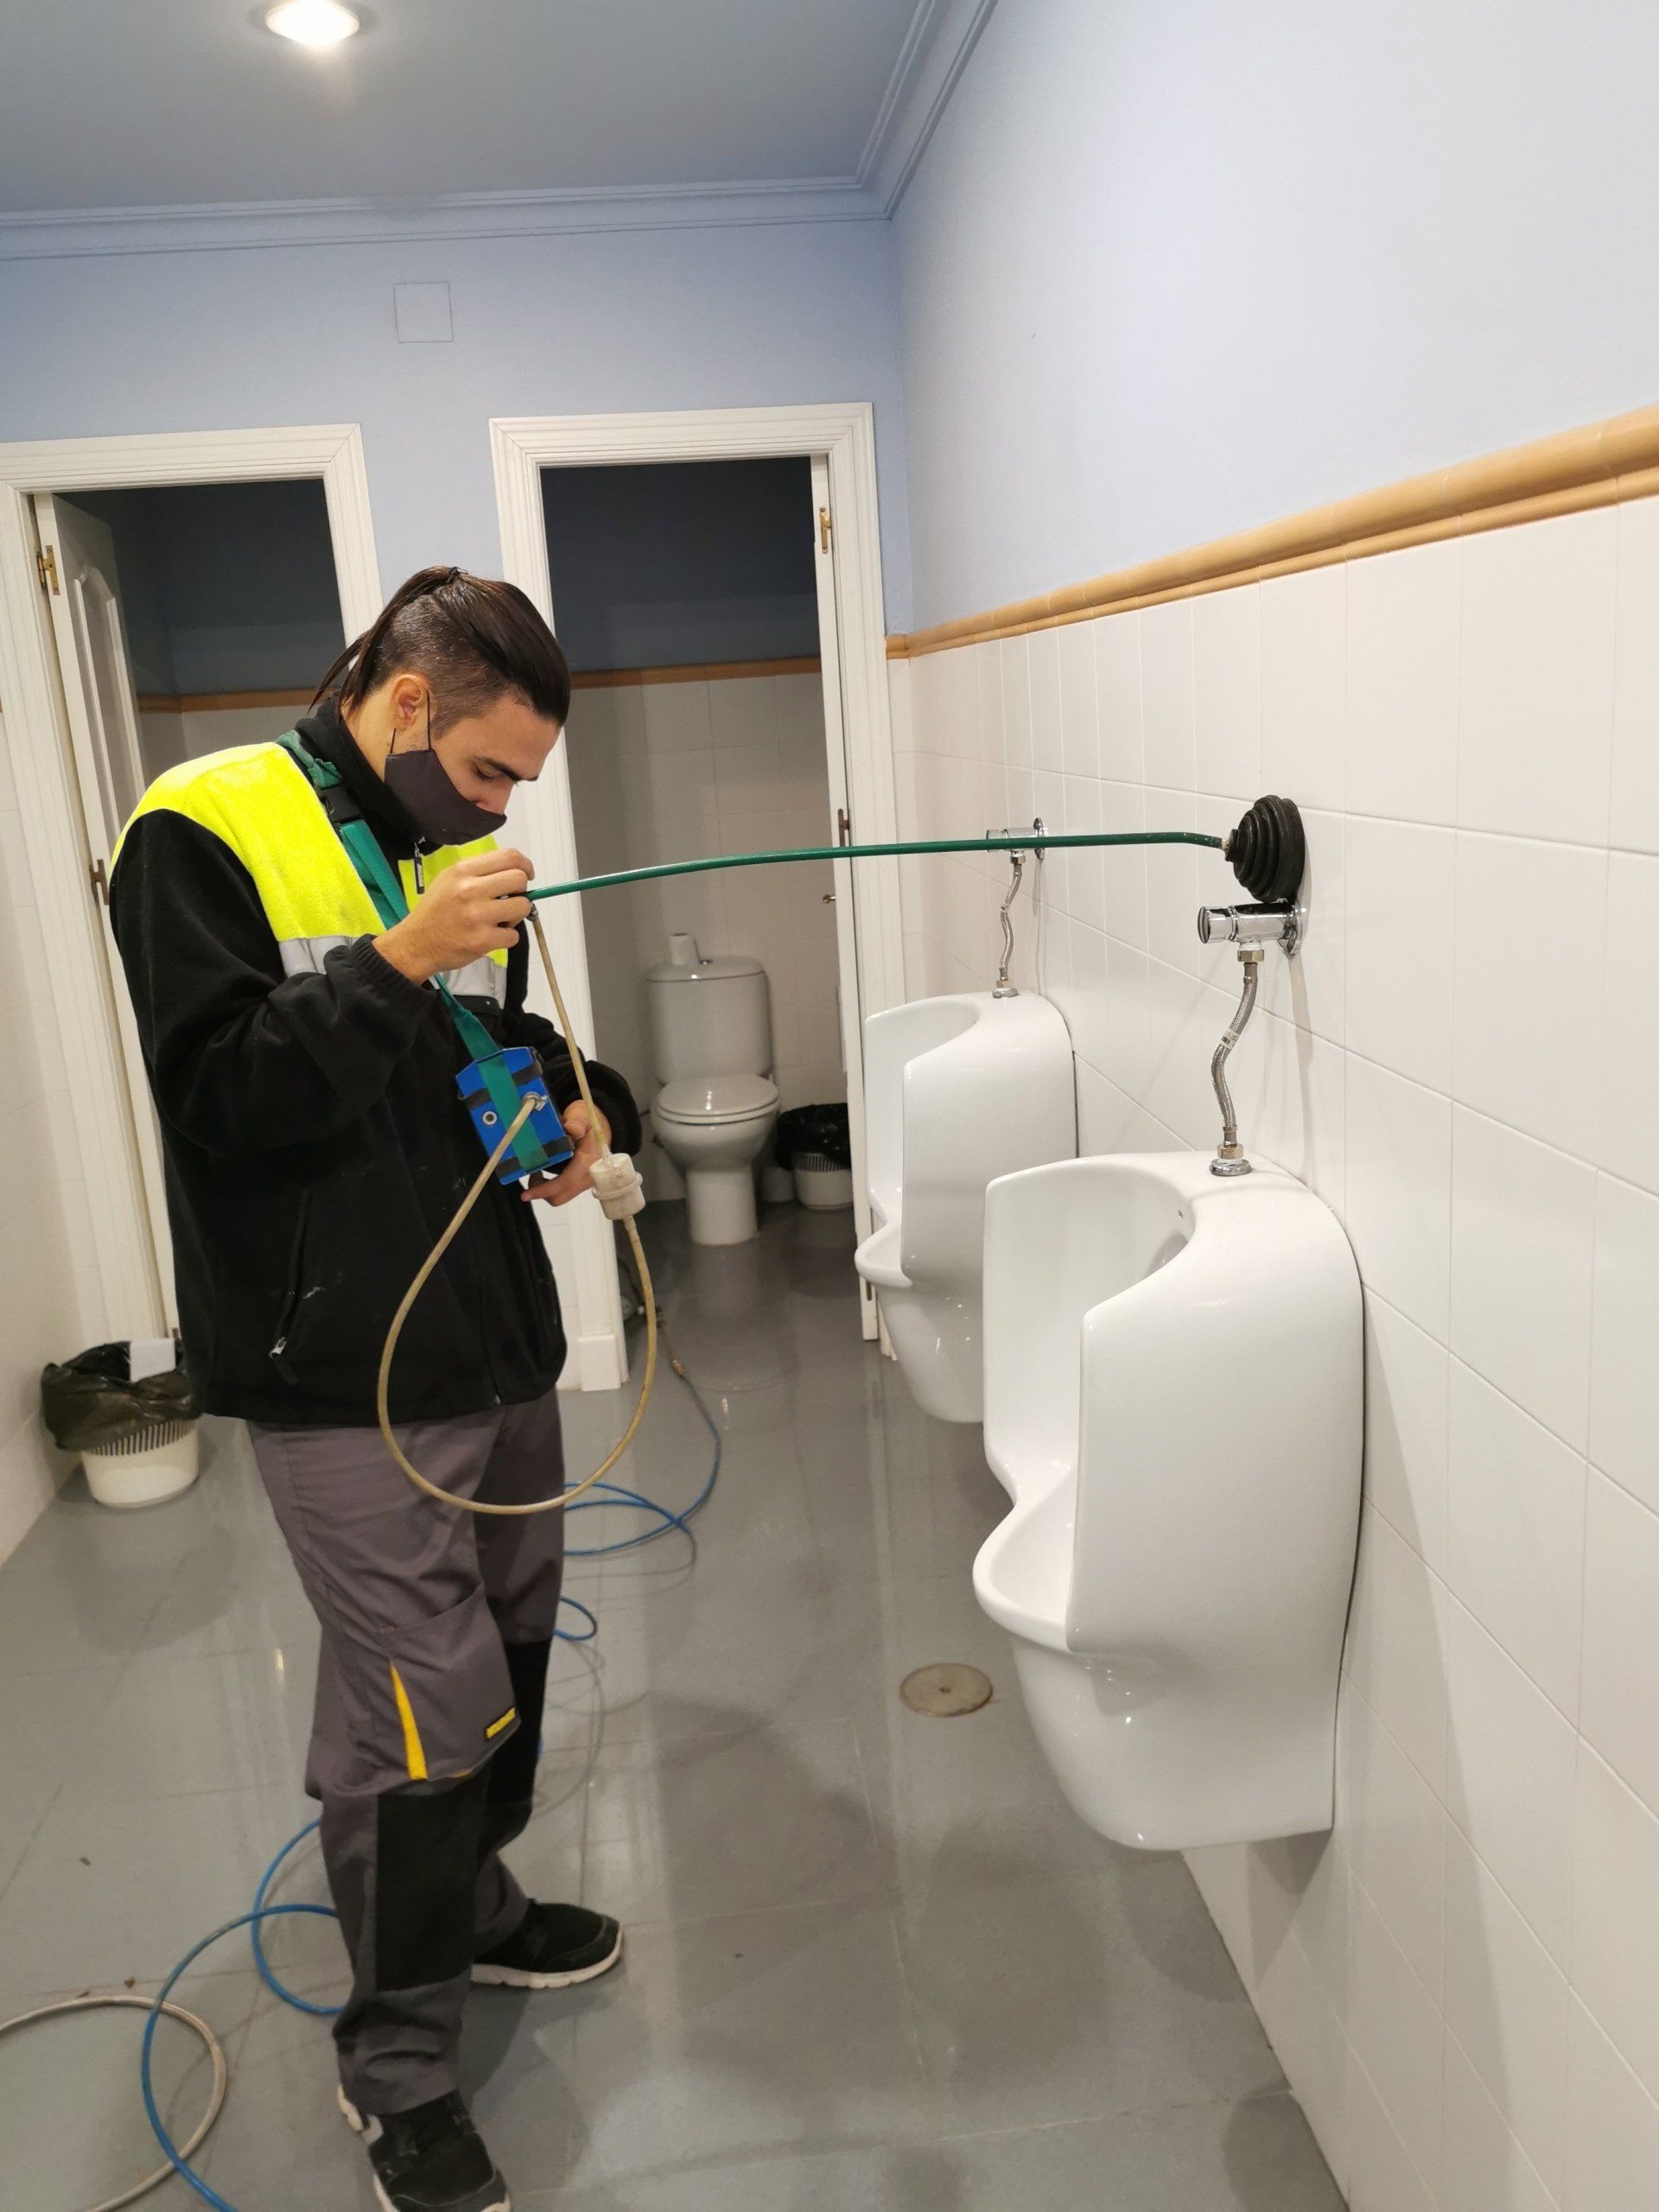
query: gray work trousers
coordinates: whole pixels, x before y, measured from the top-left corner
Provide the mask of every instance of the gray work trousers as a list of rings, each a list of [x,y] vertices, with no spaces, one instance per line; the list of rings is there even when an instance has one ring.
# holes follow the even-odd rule
[[[564,1512],[494,1519],[443,1508],[407,1482],[373,1427],[303,1428],[249,1424],[261,1477],[321,1630],[321,1661],[305,1788],[321,1803],[321,1839],[327,1878],[353,1969],[353,1989],[334,2027],[343,2089],[363,2113],[404,2111],[455,2088],[461,2015],[474,1956],[508,1938],[524,1918],[527,1899],[499,1854],[529,1820],[547,1663],[562,1583]],[[400,1446],[427,1478],[455,1495],[511,1504],[550,1496],[563,1488],[563,1450],[556,1392],[536,1401],[447,1421],[399,1425]]]

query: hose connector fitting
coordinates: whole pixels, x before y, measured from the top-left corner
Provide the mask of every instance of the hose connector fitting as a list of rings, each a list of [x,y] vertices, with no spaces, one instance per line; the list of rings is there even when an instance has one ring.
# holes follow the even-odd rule
[[[646,1203],[642,1179],[629,1154],[608,1153],[593,1163],[590,1173],[593,1187],[607,1218],[614,1221],[624,1220],[642,1211]]]

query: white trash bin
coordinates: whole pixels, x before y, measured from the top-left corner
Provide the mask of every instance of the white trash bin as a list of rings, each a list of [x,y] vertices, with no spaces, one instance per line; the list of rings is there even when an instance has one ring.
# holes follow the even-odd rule
[[[797,1152],[793,1156],[791,1165],[797,1201],[804,1207],[818,1211],[849,1209],[854,1202],[853,1173],[819,1153]]]
[[[197,1400],[181,1366],[177,1343],[168,1338],[122,1340],[91,1348],[60,1365],[48,1365],[41,1376],[41,1409],[47,1427],[60,1447],[79,1457],[93,1500],[108,1508],[128,1509],[159,1503],[180,1495],[194,1483],[199,1470]]]
[[[83,1450],[81,1457],[92,1498],[106,1507],[123,1509],[150,1505],[175,1497],[193,1484],[200,1470],[198,1423],[189,1420],[149,1431],[137,1439],[105,1448]]]

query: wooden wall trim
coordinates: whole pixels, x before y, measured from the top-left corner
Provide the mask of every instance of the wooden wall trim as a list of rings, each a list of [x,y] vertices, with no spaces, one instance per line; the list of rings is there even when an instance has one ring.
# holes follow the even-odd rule
[[[819,675],[822,664],[817,655],[742,662],[573,672],[572,682],[575,690],[633,687],[639,685],[686,682],[736,680],[778,675]]]
[[[1414,545],[1659,494],[1659,406],[1653,406],[1405,480],[1040,595],[888,639],[889,658],[902,658],[1027,632]]]
[[[272,690],[240,692],[193,695],[138,694],[137,703],[141,712],[193,713],[281,706],[308,707],[313,696],[309,690]]]
[[[746,662],[576,672],[572,677],[573,690],[632,687],[636,685],[696,681],[735,680],[777,675],[818,675],[822,663],[817,655]],[[218,694],[188,695],[140,694],[137,702],[142,712],[188,713],[281,706],[308,707],[313,696],[308,690],[275,690]]]

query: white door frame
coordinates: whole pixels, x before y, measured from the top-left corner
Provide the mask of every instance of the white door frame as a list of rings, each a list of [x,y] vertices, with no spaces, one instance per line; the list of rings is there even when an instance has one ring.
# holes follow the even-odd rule
[[[893,842],[897,832],[882,598],[873,407],[868,402],[721,410],[493,419],[491,428],[505,576],[524,589],[550,623],[554,620],[540,473],[545,467],[767,458],[823,458],[830,474],[849,809],[858,842]],[[583,1388],[617,1387],[626,1376],[625,1356],[613,1243],[598,1208],[583,1203],[564,1217],[556,1255],[567,1313],[575,1317],[571,1344]],[[864,861],[856,892],[860,997],[867,1015],[904,998],[902,927],[897,861]],[[523,798],[525,839],[543,872],[567,880],[579,874],[567,766],[562,747]],[[591,1049],[594,1027],[581,901],[569,899],[550,902],[544,917],[563,988],[582,1042]]]
[[[49,1102],[48,1119],[65,1196],[81,1324],[93,1338],[146,1333],[164,1328],[154,1246],[96,894],[90,881],[85,826],[44,592],[37,569],[32,494],[228,481],[317,478],[324,486],[345,635],[354,638],[371,623],[382,604],[360,430],[353,424],[0,443],[0,699],[43,944],[49,1003],[62,1065],[64,1095]]]

